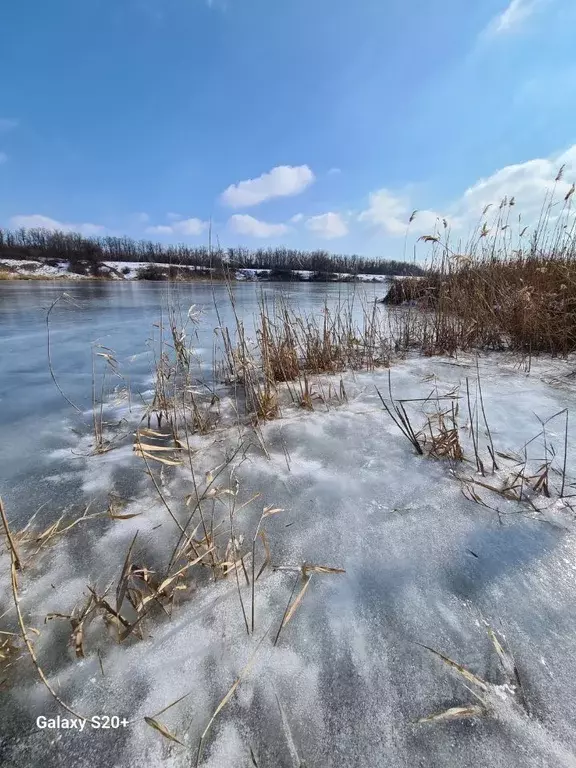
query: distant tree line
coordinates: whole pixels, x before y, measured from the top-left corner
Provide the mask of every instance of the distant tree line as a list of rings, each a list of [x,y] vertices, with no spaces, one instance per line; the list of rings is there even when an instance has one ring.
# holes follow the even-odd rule
[[[109,236],[97,237],[85,237],[77,233],[23,228],[13,231],[0,229],[0,258],[13,259],[68,261],[72,270],[76,266],[95,266],[104,261],[118,261],[152,263],[222,269],[228,268],[235,269],[250,268],[259,270],[268,269],[278,272],[293,270],[308,270],[318,273],[380,274],[395,275],[421,275],[425,273],[417,265],[395,260],[371,259],[354,255],[333,255],[321,250],[309,252],[281,247],[250,250],[242,247],[230,248],[214,248],[156,243],[151,241]]]

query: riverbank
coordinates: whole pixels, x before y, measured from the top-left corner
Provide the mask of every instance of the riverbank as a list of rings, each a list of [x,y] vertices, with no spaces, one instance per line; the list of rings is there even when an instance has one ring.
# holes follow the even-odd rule
[[[270,269],[236,269],[223,271],[222,269],[176,265],[168,265],[164,263],[146,263],[114,261],[107,261],[96,264],[80,264],[71,265],[68,261],[46,260],[0,259],[0,280],[84,280],[89,279],[112,280],[170,280],[174,281],[223,280],[265,282],[275,281],[300,282],[360,282],[383,283],[391,278],[385,275],[326,272],[315,272],[310,270]]]

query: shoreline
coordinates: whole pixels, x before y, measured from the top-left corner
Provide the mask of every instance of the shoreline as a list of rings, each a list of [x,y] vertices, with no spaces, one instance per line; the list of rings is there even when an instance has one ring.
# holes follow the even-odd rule
[[[83,272],[70,271],[68,262],[64,261],[54,264],[40,261],[0,259],[0,281],[23,280],[58,280],[153,281],[172,282],[223,281],[230,280],[236,282],[285,282],[289,283],[310,282],[332,282],[345,283],[350,282],[383,283],[393,280],[395,276],[383,274],[322,273],[309,270],[279,270],[247,268],[239,268],[224,272],[214,268],[156,263],[124,262],[107,261],[97,264],[97,274],[86,274],[88,268],[82,265]]]

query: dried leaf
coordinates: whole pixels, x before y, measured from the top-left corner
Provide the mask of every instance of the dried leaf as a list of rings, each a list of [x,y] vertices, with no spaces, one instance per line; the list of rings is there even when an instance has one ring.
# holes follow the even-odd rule
[[[530,710],[527,700],[524,695],[523,688],[519,672],[512,655],[507,649],[502,646],[493,630],[488,626],[488,633],[504,670],[510,681],[516,687],[516,693],[522,705],[529,714]]]
[[[124,520],[130,519],[142,515],[142,513],[133,513],[121,514],[115,513],[109,510],[108,511],[108,515],[111,519]]]
[[[128,577],[130,570],[131,563],[130,560],[131,554],[138,534],[137,530],[128,549],[123,565],[116,592],[116,609],[119,613],[121,609],[128,582]]]
[[[254,580],[256,582],[265,569],[267,565],[271,562],[271,554],[269,545],[267,537],[265,531],[261,530],[259,534],[262,540],[265,551],[265,559],[259,571]]]
[[[175,446],[160,446],[149,444],[143,443],[139,441],[134,445],[134,450],[142,450],[158,452],[176,451],[181,449]]]
[[[83,645],[84,635],[83,622],[80,622],[76,628],[73,633],[73,637],[76,656],[78,658],[83,658],[85,657]]]
[[[46,615],[44,619],[44,623],[46,623],[51,620],[58,618],[60,619],[71,620],[72,616],[59,613],[50,613]],[[9,634],[7,633],[0,633],[3,634]]]
[[[235,490],[222,488],[222,489],[213,487],[202,496],[206,499],[216,498],[225,495],[236,495]]]
[[[184,451],[188,452],[192,454],[197,452],[197,451],[191,448],[191,447],[181,440],[176,438],[174,441],[179,448]]]
[[[142,435],[160,438],[164,438],[169,437],[169,435],[155,431],[149,428],[139,428],[137,435],[138,437],[138,433]]]
[[[422,644],[422,647],[428,650],[437,656],[456,671],[470,683],[478,687],[483,691],[488,691],[488,684],[483,680],[475,675],[466,668],[430,647]]]
[[[345,569],[325,566],[319,565],[311,565],[305,564],[302,569],[305,574],[312,573],[331,573],[335,574],[342,573],[346,573]]]
[[[486,714],[486,710],[480,705],[469,705],[467,706],[454,707],[442,712],[426,717],[418,719],[418,723],[434,722],[467,718],[470,717],[481,716]]]
[[[305,582],[303,586],[286,614],[281,626],[281,628],[285,627],[289,622],[293,616],[301,602],[303,598],[311,580],[311,576],[305,575]]]
[[[145,451],[141,451],[135,448],[135,453],[139,456],[154,460],[166,465],[173,466],[179,466],[183,463],[181,461],[171,460],[162,457],[156,456],[152,454]]]
[[[157,721],[152,718],[148,717],[144,717],[145,722],[150,726],[162,734],[165,738],[178,744],[182,746],[186,746],[182,742],[177,739],[166,727]]]
[[[154,593],[151,594],[144,597],[141,603],[140,608],[144,607],[145,605],[161,596],[164,591],[178,578],[193,566],[197,564],[201,560],[208,554],[213,551],[214,547],[211,547],[202,554],[192,561],[191,561],[169,577],[163,580]]]
[[[262,518],[265,518],[284,511],[284,509],[282,508],[276,508],[272,506],[268,506],[270,507],[265,507],[263,511]]]
[[[497,654],[504,670],[511,677],[515,676],[516,670],[514,661],[510,653],[503,647],[495,633],[489,626],[488,628],[488,633]]]

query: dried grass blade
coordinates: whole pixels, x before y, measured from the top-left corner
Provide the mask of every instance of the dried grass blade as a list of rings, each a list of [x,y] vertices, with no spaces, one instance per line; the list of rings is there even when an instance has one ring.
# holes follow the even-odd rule
[[[183,463],[180,461],[170,460],[162,457],[156,456],[148,452],[139,450],[140,449],[135,448],[136,455],[157,461],[163,464],[171,466],[179,466]]]
[[[272,506],[268,506],[270,507],[265,507],[263,511],[262,518],[270,517],[271,516],[284,511],[284,509],[282,508],[276,508]]]
[[[262,540],[265,551],[265,559],[257,574],[254,579],[254,581],[257,581],[267,566],[271,561],[271,553],[267,537],[265,531],[261,530],[259,534]]]
[[[126,520],[134,518],[143,514],[141,513],[129,513],[123,514],[115,513],[109,510],[108,513],[108,517],[112,519],[119,520]]]
[[[163,725],[157,721],[152,718],[148,717],[144,717],[145,722],[154,729],[158,731],[163,737],[182,746],[186,746],[178,739]]]
[[[128,584],[128,576],[131,564],[130,559],[135,542],[138,535],[138,531],[136,531],[127,552],[122,569],[116,592],[116,610],[120,612]]]
[[[330,573],[335,574],[346,573],[345,569],[339,568],[320,565],[313,565],[305,564],[303,568],[304,573]]]
[[[420,644],[421,646],[440,658],[445,663],[457,672],[469,682],[484,691],[488,691],[488,684],[480,678],[461,665],[427,645]]]
[[[149,428],[140,428],[138,431],[140,435],[148,436],[152,437],[161,438],[166,438],[170,436],[169,434],[157,432]]]
[[[259,641],[250,658],[236,679],[227,693],[221,701],[212,715],[205,729],[202,734],[198,748],[196,763],[197,768],[200,762],[203,747],[205,739],[215,719],[230,699],[241,682],[251,669],[255,661],[258,652],[264,640],[270,632],[271,625]]]
[[[495,632],[488,626],[488,632],[489,636],[503,668],[510,680],[515,682],[517,689],[517,693],[520,700],[527,712],[529,712],[528,702],[525,697],[520,675],[512,654],[505,648],[501,644]]]
[[[135,446],[135,450],[142,450],[158,452],[165,451],[163,452],[172,451],[178,451],[183,450],[179,447],[175,446],[161,446],[143,443],[139,441]]]
[[[305,581],[300,591],[292,603],[292,604],[287,607],[277,634],[275,640],[274,645],[276,645],[282,630],[290,621],[301,602],[311,581],[312,576],[305,575]]]
[[[277,694],[275,694],[279,710],[286,739],[293,764],[297,768],[301,768],[304,764],[299,757],[298,753],[285,711]]]
[[[486,711],[481,705],[470,705],[468,706],[452,707],[445,711],[418,719],[417,723],[423,723],[454,720],[486,715]]]
[[[185,699],[193,693],[193,691],[189,691],[189,692],[180,697],[165,707],[154,715],[153,718],[154,719],[158,717]]]
[[[6,536],[11,552],[13,560],[16,570],[21,570],[22,564],[8,523],[1,496],[0,498],[0,515]]]

